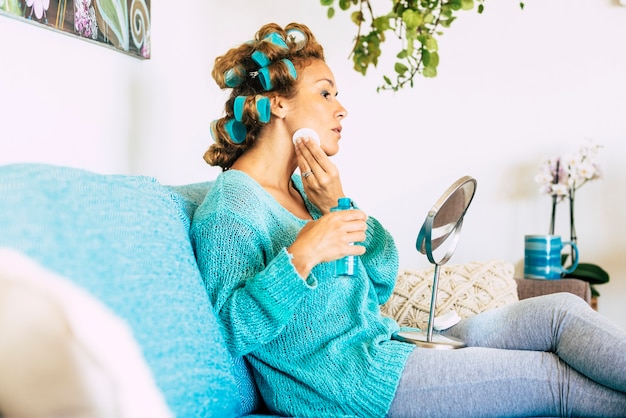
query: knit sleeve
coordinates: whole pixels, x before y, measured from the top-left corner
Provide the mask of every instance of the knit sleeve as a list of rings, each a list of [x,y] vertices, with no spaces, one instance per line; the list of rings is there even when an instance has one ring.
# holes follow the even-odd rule
[[[367,221],[366,240],[362,243],[366,248],[365,254],[361,256],[361,260],[376,291],[379,304],[384,304],[391,295],[396,281],[399,265],[399,258],[396,245],[391,235],[382,225],[379,221],[372,217],[368,217]]]
[[[233,355],[242,356],[271,341],[280,333],[304,296],[316,286],[316,280],[311,276],[306,281],[301,278],[291,262],[292,256],[283,248],[274,252],[268,239],[264,239],[255,226],[231,213],[212,212],[198,222],[194,219],[191,233],[192,241],[203,280],[226,341]]]

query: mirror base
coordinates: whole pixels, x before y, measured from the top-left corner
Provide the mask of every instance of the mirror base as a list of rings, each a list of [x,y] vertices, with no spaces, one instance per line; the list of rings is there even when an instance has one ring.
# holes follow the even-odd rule
[[[409,332],[399,332],[394,335],[398,340],[411,343],[423,348],[440,349],[457,349],[466,347],[466,344],[460,340],[452,337],[448,337],[438,334],[433,334],[431,340],[428,342],[428,337],[426,332],[411,331]]]

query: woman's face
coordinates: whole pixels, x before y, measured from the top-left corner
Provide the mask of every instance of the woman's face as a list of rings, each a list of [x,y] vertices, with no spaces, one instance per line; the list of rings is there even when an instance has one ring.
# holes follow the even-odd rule
[[[290,110],[285,119],[292,134],[299,128],[313,128],[319,136],[321,146],[327,155],[333,155],[337,153],[342,128],[341,122],[347,115],[347,111],[337,99],[337,89],[333,74],[325,62],[315,59],[299,71],[298,78],[297,93],[290,101],[291,105]]]

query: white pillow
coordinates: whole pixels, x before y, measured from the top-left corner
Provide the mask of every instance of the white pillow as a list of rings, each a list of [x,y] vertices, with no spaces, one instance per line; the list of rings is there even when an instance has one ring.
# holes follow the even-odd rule
[[[440,273],[435,316],[439,316],[455,310],[461,318],[466,318],[487,310],[495,308],[518,300],[517,285],[514,279],[514,267],[512,263],[497,260],[486,262],[477,262],[455,265],[445,265],[440,267]],[[423,329],[427,329],[434,273],[434,266],[424,270],[405,270],[400,272],[393,292],[390,298],[381,308],[383,315],[393,318],[401,325]]]
[[[68,280],[44,269],[29,258],[13,250],[0,248],[0,371],[0,415],[7,417],[124,417],[156,417],[163,418],[172,416],[162,395],[155,384],[152,375],[128,326],[102,303]]]

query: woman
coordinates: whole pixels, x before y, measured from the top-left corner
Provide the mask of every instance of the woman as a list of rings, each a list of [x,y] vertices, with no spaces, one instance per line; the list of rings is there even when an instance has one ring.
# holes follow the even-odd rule
[[[624,416],[626,407],[626,333],[591,310],[579,297],[562,294],[527,300],[462,321],[446,332],[476,347],[447,351],[420,349],[391,337],[400,328],[393,320],[380,316],[379,306],[390,297],[398,270],[398,254],[392,238],[379,222],[360,210],[330,211],[344,194],[337,167],[327,158],[337,153],[346,110],[337,99],[337,86],[331,71],[324,61],[323,50],[306,26],[269,24],[262,27],[253,39],[217,58],[212,75],[221,88],[233,88],[225,107],[225,116],[211,124],[215,142],[204,155],[207,163],[224,168],[194,216],[191,234],[205,284],[232,355],[247,357],[264,402],[273,413],[295,416],[432,416],[581,415]],[[354,276],[336,276],[333,261],[348,255],[359,256]],[[319,134],[319,144],[311,138],[291,139],[295,131],[306,126]]]

